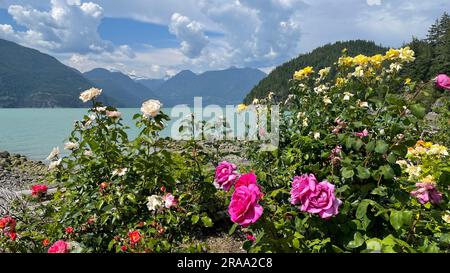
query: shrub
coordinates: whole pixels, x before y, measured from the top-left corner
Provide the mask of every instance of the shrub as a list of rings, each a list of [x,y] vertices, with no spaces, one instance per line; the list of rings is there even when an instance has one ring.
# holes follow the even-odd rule
[[[398,162],[409,157],[408,148],[414,146],[420,137],[432,137],[423,134],[427,109],[418,99],[424,89],[399,74],[403,64],[414,60],[414,53],[408,47],[398,50],[391,49],[384,55],[348,57],[344,54],[333,67],[320,70],[317,74],[310,66],[295,73],[290,90],[291,94],[282,108],[280,127],[280,146],[275,152],[257,151],[257,144],[250,145],[248,156],[253,162],[253,168],[265,195],[260,201],[265,211],[258,222],[242,230],[255,235],[256,240],[248,240],[244,246],[250,252],[434,252],[449,251],[448,196],[448,154],[444,152],[437,158],[423,157],[420,162],[425,173],[432,172],[433,181],[425,181],[427,177],[405,178],[405,171]],[[415,189],[415,182],[429,183],[416,189],[432,197],[422,205],[415,197],[420,193],[409,194]],[[329,69],[338,71],[335,77],[329,77]],[[271,104],[271,99],[267,98],[260,103]],[[432,146],[444,151],[444,146]]]

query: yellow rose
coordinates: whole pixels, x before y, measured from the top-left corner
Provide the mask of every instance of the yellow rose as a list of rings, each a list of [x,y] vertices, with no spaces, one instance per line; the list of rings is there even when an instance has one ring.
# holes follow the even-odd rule
[[[388,50],[385,55],[385,59],[387,59],[391,60],[395,59],[400,56],[400,51],[395,49],[392,49],[392,48]]]
[[[361,66],[362,66],[366,65],[369,61],[369,58],[366,56],[361,54],[353,58],[353,62]]]
[[[314,73],[313,67],[309,66],[306,67],[300,70],[295,72],[294,75],[294,79],[297,80],[301,80],[307,77],[311,74]]]

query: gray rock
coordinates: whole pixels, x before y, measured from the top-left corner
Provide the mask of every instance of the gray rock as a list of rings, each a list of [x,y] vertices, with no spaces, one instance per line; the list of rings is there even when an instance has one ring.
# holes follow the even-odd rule
[[[8,158],[10,156],[9,152],[5,151],[1,151],[3,152],[0,152],[0,158]]]

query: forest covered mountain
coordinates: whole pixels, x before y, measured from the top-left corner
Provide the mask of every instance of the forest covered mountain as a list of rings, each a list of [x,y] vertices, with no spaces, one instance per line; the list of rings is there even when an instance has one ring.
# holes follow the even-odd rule
[[[312,66],[317,70],[331,65],[342,54],[342,50],[346,47],[348,56],[354,56],[359,54],[370,55],[374,55],[379,53],[383,53],[388,49],[370,41],[358,40],[353,41],[339,42],[332,44],[328,44],[318,48],[309,53],[301,55],[277,67],[265,78],[254,87],[246,97],[244,102],[248,104],[255,98],[265,97],[270,92],[274,92],[276,99],[281,100],[287,97],[289,89],[289,81],[292,77],[295,71],[307,66]],[[416,61],[405,66],[402,73],[410,76],[413,80],[422,81],[428,81],[434,78],[438,74],[442,73],[446,74],[450,74],[450,17],[448,13],[444,13],[430,28],[427,37],[424,39],[412,38],[412,41],[404,46],[408,46],[415,51]]]
[[[248,104],[251,103],[254,98],[261,98],[266,96],[270,92],[274,92],[277,99],[283,99],[287,97],[289,89],[289,81],[292,77],[295,71],[307,66],[312,66],[317,70],[330,66],[342,55],[342,50],[347,49],[347,54],[350,56],[355,56],[359,54],[372,55],[383,53],[388,49],[380,45],[375,44],[375,42],[362,40],[352,40],[354,41],[337,42],[333,44],[328,44],[315,49],[309,53],[300,55],[297,57],[275,68],[269,75],[256,85],[246,97],[244,102]]]
[[[93,84],[88,80],[78,71],[61,63],[53,57],[33,49],[24,47],[12,42],[0,39],[0,107],[81,107],[82,103],[78,98],[80,93],[84,90],[90,88]]]

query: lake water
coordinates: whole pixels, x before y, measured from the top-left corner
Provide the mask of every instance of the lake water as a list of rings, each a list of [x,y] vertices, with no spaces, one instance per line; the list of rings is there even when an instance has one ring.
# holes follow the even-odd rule
[[[27,109],[22,108],[18,109],[0,109],[0,151],[5,150],[11,153],[17,153],[25,155],[31,159],[38,160],[45,160],[53,147],[58,146],[63,153],[63,146],[71,132],[74,121],[81,120],[87,112],[87,109],[73,108],[61,108],[43,109],[41,108]],[[123,119],[123,123],[131,127],[128,132],[130,136],[137,135],[137,130],[132,119],[133,114],[139,113],[139,109],[128,108],[126,109],[120,109]],[[169,135],[168,129],[161,134],[165,136]],[[170,109],[162,109],[166,113],[170,113]]]
[[[0,151],[6,150],[11,153],[16,153],[24,155],[31,159],[36,160],[44,161],[54,146],[59,146],[62,154],[67,155],[68,151],[64,151],[63,147],[73,128],[74,121],[78,120],[82,120],[88,109],[72,108],[26,108],[10,109],[0,108]],[[211,114],[212,110],[207,108],[203,108],[202,113],[202,118],[207,121],[219,116],[226,116],[228,121],[234,119],[233,123],[230,128],[234,128],[234,132],[244,132],[237,127],[243,128],[248,124],[256,124],[256,116],[250,117],[247,115],[236,115],[235,108],[230,108],[218,107],[219,114]],[[165,137],[169,136],[174,137],[178,132],[178,128],[177,124],[193,110],[193,108],[184,108],[186,112],[180,112],[178,108],[164,108],[163,112],[170,116],[171,120],[167,123],[165,129],[161,132],[161,136]],[[121,108],[123,123],[129,126],[128,133],[130,139],[135,137],[138,131],[132,119],[133,115],[141,111],[137,108]]]

